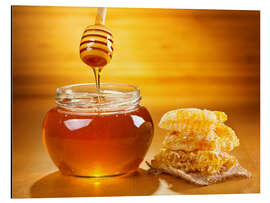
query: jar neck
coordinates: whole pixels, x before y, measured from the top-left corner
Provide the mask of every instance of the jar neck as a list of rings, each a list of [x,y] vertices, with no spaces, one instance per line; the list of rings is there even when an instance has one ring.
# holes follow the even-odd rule
[[[78,84],[61,87],[56,90],[56,104],[60,107],[65,109],[69,111],[77,112],[98,113],[105,113],[125,111],[130,111],[137,108],[139,104],[141,98],[139,89],[135,86],[123,84],[101,83],[99,94],[96,90],[95,83],[84,83],[82,84]]]

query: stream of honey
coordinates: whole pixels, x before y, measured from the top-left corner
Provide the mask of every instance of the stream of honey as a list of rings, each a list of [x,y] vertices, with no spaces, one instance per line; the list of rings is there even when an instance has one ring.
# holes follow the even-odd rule
[[[98,96],[98,100],[99,104],[101,102],[100,93],[100,81],[101,71],[103,67],[104,66],[105,66],[107,62],[102,57],[96,56],[93,56],[89,57],[85,57],[83,61],[88,65],[89,65],[92,70],[93,70],[94,74],[95,81],[96,85],[96,89]]]

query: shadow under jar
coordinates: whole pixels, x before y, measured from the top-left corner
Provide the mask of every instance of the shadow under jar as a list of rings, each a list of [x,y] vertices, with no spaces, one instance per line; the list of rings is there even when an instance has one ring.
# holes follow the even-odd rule
[[[95,177],[114,176],[128,174],[136,171],[139,165],[142,161],[151,143],[153,135],[153,123],[150,115],[146,108],[139,104],[141,98],[139,89],[134,86],[123,84],[101,84],[99,95],[93,82],[83,84],[78,84],[61,87],[56,90],[56,102],[57,106],[51,109],[46,115],[43,126],[43,141],[51,158],[60,171],[65,175],[88,177]]]

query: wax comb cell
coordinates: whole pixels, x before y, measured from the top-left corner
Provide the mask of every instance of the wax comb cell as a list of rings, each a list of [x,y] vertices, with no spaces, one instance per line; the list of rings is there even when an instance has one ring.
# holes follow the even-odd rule
[[[229,127],[222,123],[218,123],[215,130],[211,130],[207,133],[199,134],[192,131],[188,132],[176,132],[178,131],[169,132],[165,137],[163,141],[163,147],[173,150],[180,150],[187,151],[202,150],[221,151],[228,152],[233,150],[234,148],[239,146],[240,144],[239,140],[234,131]]]
[[[195,108],[186,108],[184,109],[179,109],[170,111],[164,114],[160,121],[159,126],[161,128],[172,131],[184,132],[188,132],[192,131],[192,132],[200,134],[207,133],[211,130],[215,130],[215,124],[221,122],[223,122],[227,120],[227,115],[223,112],[216,111],[202,110]]]
[[[219,173],[225,170],[227,170],[233,166],[238,163],[237,159],[233,156],[225,152],[205,151],[195,151],[191,152],[175,151],[166,149],[162,149],[154,158],[151,163],[155,168],[162,164],[176,168],[184,171],[188,173],[191,172],[198,172],[206,175]]]

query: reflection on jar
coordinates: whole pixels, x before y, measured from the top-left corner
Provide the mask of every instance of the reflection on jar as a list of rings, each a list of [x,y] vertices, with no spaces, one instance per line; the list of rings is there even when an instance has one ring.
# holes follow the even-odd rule
[[[44,121],[43,134],[43,139],[47,149],[52,159],[61,172],[65,175],[95,177],[121,175],[130,173],[136,170],[143,159],[151,143],[153,135],[153,123],[150,115],[146,108],[139,104],[140,98],[139,90],[133,86],[112,84],[102,84],[101,87],[104,99],[102,104],[94,101],[94,84],[84,84],[80,85],[63,87],[57,90],[57,107],[53,108],[48,112]]]

